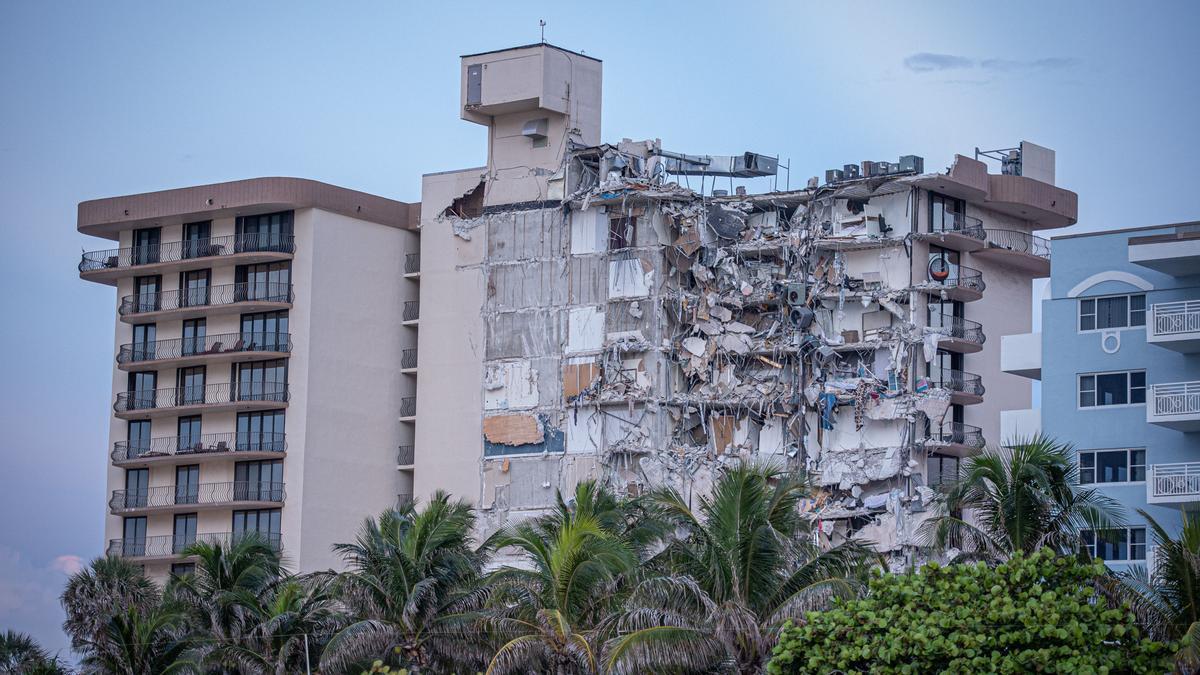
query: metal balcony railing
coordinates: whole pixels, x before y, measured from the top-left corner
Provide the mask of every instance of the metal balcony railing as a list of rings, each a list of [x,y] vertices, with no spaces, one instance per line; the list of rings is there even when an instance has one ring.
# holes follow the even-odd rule
[[[146,441],[115,441],[111,457],[115,463],[134,461],[140,459],[167,456],[236,452],[274,452],[283,453],[286,449],[285,433],[265,433],[232,432],[217,434],[204,434],[197,437],[182,436],[153,438]]]
[[[987,340],[980,323],[959,317],[947,315],[941,315],[940,317],[932,319],[930,323],[930,329],[952,338],[962,340],[981,345]]]
[[[159,557],[180,556],[192,543],[203,542],[227,546],[247,536],[256,535],[264,539],[268,545],[276,551],[281,551],[281,537],[279,533],[270,533],[251,531],[242,532],[203,533],[192,536],[182,535],[168,535],[154,536],[132,539],[111,539],[106,552],[109,556],[130,557]]]
[[[981,449],[985,446],[986,442],[982,434],[982,429],[976,426],[954,422],[932,427],[928,439],[935,444],[960,445],[976,449]]]
[[[416,347],[411,349],[404,349],[402,352],[402,369],[412,369],[417,367],[417,351]]]
[[[1151,497],[1161,498],[1180,497],[1200,497],[1200,463],[1194,462],[1186,463],[1158,464],[1150,466],[1149,487]]]
[[[127,268],[145,265],[250,252],[265,252],[294,253],[294,236],[289,234],[248,233],[133,247],[83,253],[78,268],[80,272]]]
[[[401,509],[413,504],[413,495],[410,493],[397,493],[396,508]]]
[[[122,345],[117,356],[117,362],[122,364],[214,354],[261,351],[268,352],[290,352],[292,347],[290,333],[276,332],[242,332],[209,335],[191,338],[180,338]]]
[[[1152,324],[1153,336],[1164,336],[1200,332],[1200,300],[1160,303],[1152,304]]]
[[[931,386],[938,388],[942,388],[969,395],[982,396],[986,393],[980,375],[959,370],[943,369],[928,376]]]
[[[947,287],[966,289],[981,293],[985,290],[986,286],[981,271],[964,265],[957,265],[951,268],[949,277],[941,281],[930,279],[930,283]]]
[[[1200,381],[1174,383],[1156,384],[1151,386],[1151,399],[1155,416],[1192,415],[1200,414]]]
[[[985,238],[982,220],[956,212],[944,211],[940,221],[931,217],[930,226],[930,231],[934,233],[955,233],[982,240]]]
[[[1007,249],[1015,252],[1024,253],[1047,259],[1051,257],[1051,245],[1049,240],[1038,236],[1022,232],[1002,229],[989,229],[984,230],[989,248],[998,248]]]
[[[118,313],[123,316],[152,312],[198,307],[218,306],[246,302],[267,302],[290,303],[294,298],[291,283],[265,282],[243,282],[198,288],[142,293],[123,296]]]
[[[418,320],[419,316],[419,301],[405,301],[403,309],[403,321],[409,321]]]
[[[411,417],[415,416],[416,410],[416,397],[406,397],[401,400],[400,413],[400,417]]]
[[[406,254],[404,272],[407,274],[420,272],[420,253],[410,253]]]
[[[138,391],[118,392],[113,408],[116,413],[140,410],[171,408],[185,406],[250,401],[285,402],[290,399],[287,383],[261,382],[244,382],[235,384],[227,383],[189,386]]]
[[[409,466],[414,464],[415,454],[415,445],[402,445],[398,447],[397,464],[401,466]]]
[[[237,481],[231,482],[151,487],[139,490],[114,490],[109,503],[110,509],[114,514],[139,509],[179,506],[208,505],[241,502],[283,502],[285,498],[285,485],[280,482]]]

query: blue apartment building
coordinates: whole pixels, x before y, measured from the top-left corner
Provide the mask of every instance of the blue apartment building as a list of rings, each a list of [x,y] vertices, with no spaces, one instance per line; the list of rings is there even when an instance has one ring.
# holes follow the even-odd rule
[[[1115,569],[1147,564],[1153,557],[1153,533],[1137,510],[1144,510],[1173,535],[1180,530],[1183,510],[1200,509],[1200,222],[1055,237],[1053,241],[1053,264],[1047,298],[1042,300],[1042,333],[1004,338],[1002,369],[1042,380],[1041,431],[1051,437],[1072,443],[1078,454],[1081,483],[1097,488],[1124,506],[1125,527],[1099,533],[1085,532],[1085,545]],[[1005,428],[1026,434],[1036,430],[1036,411],[1013,411],[1025,424],[1008,419]]]

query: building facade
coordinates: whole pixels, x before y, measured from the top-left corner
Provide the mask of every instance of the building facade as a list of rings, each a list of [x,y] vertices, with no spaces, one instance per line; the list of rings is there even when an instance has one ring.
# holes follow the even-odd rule
[[[289,566],[307,571],[338,565],[330,546],[352,536],[364,515],[394,504],[398,494],[411,494],[411,476],[397,470],[396,448],[413,443],[396,414],[413,395],[413,383],[403,373],[405,350],[415,347],[415,335],[403,324],[404,303],[417,301],[416,287],[404,277],[402,262],[417,251],[417,206],[311,181],[288,178],[264,178],[82,202],[79,206],[78,231],[115,241],[116,249],[85,253],[79,266],[81,278],[116,287],[112,418],[109,443],[107,552],[140,562],[154,578],[187,570],[192,563],[179,554],[196,540],[226,541],[255,531],[280,548]]]
[[[855,535],[871,540],[897,564],[911,563],[936,483],[955,472],[959,460],[1000,439],[1000,410],[1030,407],[1029,381],[1001,370],[999,336],[1030,331],[1031,279],[1049,274],[1049,244],[1037,233],[1075,223],[1077,195],[1054,185],[1054,152],[1027,143],[1004,154],[999,174],[978,158],[957,156],[945,172],[925,172],[921,157],[847,165],[799,189],[780,188],[777,159],[752,153],[724,157],[670,152],[657,140],[603,144],[600,139],[601,61],[544,44],[462,57],[461,117],[489,128],[487,166],[425,176],[422,189],[420,350],[414,476],[418,500],[442,488],[477,504],[485,532],[544,510],[582,479],[597,479],[622,495],[670,485],[693,501],[706,494],[721,467],[745,459],[810,470],[822,488],[809,508],[827,543]]]
[[[1082,483],[1100,490],[1123,506],[1125,525],[1106,532],[1085,534],[1085,545],[1115,568],[1152,560],[1153,535],[1139,509],[1147,513],[1173,535],[1181,528],[1183,511],[1200,505],[1200,222],[1064,236],[1054,239],[1054,266],[1047,297],[1042,302],[1042,332],[1005,338],[1003,356],[1005,370],[1042,379],[1041,417],[1022,411],[1004,414],[1015,435],[1038,432],[1075,445]]]

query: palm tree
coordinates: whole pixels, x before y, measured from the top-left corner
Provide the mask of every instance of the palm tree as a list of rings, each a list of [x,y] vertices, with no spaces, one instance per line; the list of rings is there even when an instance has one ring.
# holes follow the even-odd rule
[[[85,656],[91,652],[92,645],[105,639],[109,620],[118,613],[133,607],[145,612],[158,603],[160,594],[157,586],[145,576],[141,568],[124,559],[114,556],[94,559],[88,567],[71,576],[60,600],[66,614],[63,630],[71,637],[72,649]]]
[[[9,630],[0,635],[0,673],[19,675],[56,675],[69,672],[56,656],[52,656],[32,638],[25,634]]]
[[[328,673],[346,672],[379,658],[398,662],[412,671],[434,669],[443,673],[486,658],[479,637],[470,633],[471,621],[487,593],[476,584],[486,558],[484,550],[473,550],[470,540],[476,519],[470,505],[438,491],[420,510],[411,504],[365,519],[354,543],[335,544],[334,550],[342,555],[350,569],[338,577],[338,593],[354,621],[337,632],[327,644],[321,657],[321,671]]]
[[[110,618],[105,626],[104,637],[82,661],[86,672],[104,673],[108,675],[164,675],[199,672],[194,663],[185,657],[189,647],[184,614],[165,606],[157,606],[144,611],[136,607],[130,607]]]
[[[664,488],[651,495],[665,518],[680,532],[653,561],[660,573],[647,575],[633,591],[617,621],[620,635],[607,643],[605,663],[612,672],[762,672],[785,620],[800,620],[804,612],[824,606],[834,598],[852,596],[860,590],[871,552],[852,541],[822,552],[811,540],[812,522],[801,513],[798,503],[811,492],[803,477],[768,465],[743,464],[721,475],[710,496],[701,499],[697,513],[678,492]]]
[[[598,671],[597,649],[611,624],[611,611],[621,583],[637,569],[638,551],[649,542],[640,518],[627,518],[625,505],[592,481],[579,484],[570,506],[558,495],[556,509],[548,515],[501,529],[489,542],[497,548],[511,547],[523,555],[530,568],[507,566],[491,574],[489,584],[494,590],[487,623],[501,643],[487,668],[488,675],[513,672],[592,673]]]
[[[181,608],[195,634],[193,658],[215,667],[237,665],[224,661],[228,649],[248,644],[262,605],[262,596],[281,578],[282,570],[279,554],[266,539],[254,533],[247,533],[226,544],[221,542],[197,541],[183,550],[183,555],[197,557],[194,573],[171,579],[165,598],[167,604]]]
[[[1094,489],[1080,487],[1072,446],[1038,436],[999,449],[989,449],[964,461],[958,480],[951,482],[944,490],[939,513],[924,524],[921,533],[925,543],[937,550],[958,549],[969,556],[993,561],[1002,560],[1017,551],[1030,553],[1046,546],[1060,553],[1072,553],[1079,549],[1079,532],[1084,529],[1098,530],[1121,524],[1120,507],[1116,502]],[[968,512],[974,517],[968,518],[961,515]]]

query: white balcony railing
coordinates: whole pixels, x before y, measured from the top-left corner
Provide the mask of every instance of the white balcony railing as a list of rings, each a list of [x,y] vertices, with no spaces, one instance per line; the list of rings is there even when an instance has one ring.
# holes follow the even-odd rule
[[[1166,499],[1174,501],[1181,498],[1194,497],[1200,498],[1200,462],[1188,462],[1190,463],[1158,464],[1150,466],[1149,495],[1151,499]]]
[[[1157,384],[1152,386],[1152,408],[1154,416],[1195,415],[1200,414],[1200,381],[1188,382]]]
[[[1152,327],[1154,336],[1164,336],[1191,333],[1200,333],[1200,300],[1191,300],[1154,304],[1152,308]]]

